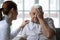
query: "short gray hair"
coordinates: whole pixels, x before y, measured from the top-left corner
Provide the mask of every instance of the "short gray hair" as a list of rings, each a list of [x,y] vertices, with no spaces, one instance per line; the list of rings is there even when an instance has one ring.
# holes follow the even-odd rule
[[[42,6],[38,4],[33,5],[34,8],[42,8]]]
[[[32,8],[34,8],[38,9],[38,8],[42,10],[39,12],[43,13],[43,10],[41,5],[37,4],[33,5]],[[32,10],[32,9],[31,8],[31,10]]]

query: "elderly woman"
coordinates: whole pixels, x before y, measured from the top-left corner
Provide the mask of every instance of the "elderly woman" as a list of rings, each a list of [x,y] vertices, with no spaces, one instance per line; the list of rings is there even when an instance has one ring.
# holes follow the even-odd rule
[[[19,39],[26,38],[23,40],[27,40],[25,39],[30,40],[56,40],[55,37],[55,27],[52,19],[50,18],[45,18],[43,17],[44,13],[42,9],[42,6],[41,6],[37,4],[38,5],[33,6],[30,13],[31,19],[31,20],[26,26],[26,28],[25,26],[22,32],[22,37]]]

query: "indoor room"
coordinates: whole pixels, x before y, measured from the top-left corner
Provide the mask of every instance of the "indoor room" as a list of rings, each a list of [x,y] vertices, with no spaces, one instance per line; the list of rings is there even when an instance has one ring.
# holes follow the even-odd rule
[[[52,18],[53,19],[56,32],[56,39],[59,40],[60,40],[60,0],[0,0],[0,8],[2,8],[2,4],[6,1],[12,1],[16,3],[17,4],[17,8],[18,12],[17,19],[12,21],[12,23],[11,28],[12,32],[16,30],[22,23],[24,20],[31,20],[31,18],[29,14],[33,5],[37,5],[35,4],[41,5],[44,13],[44,18]],[[21,31],[17,34],[18,35],[11,40],[19,40],[21,36],[22,32],[22,28]]]

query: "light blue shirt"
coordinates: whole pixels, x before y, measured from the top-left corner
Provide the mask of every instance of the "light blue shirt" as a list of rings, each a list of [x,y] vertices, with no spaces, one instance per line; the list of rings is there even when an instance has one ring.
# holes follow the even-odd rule
[[[10,24],[7,23],[7,16],[5,16],[4,15],[3,20],[0,21],[0,40],[12,40],[12,38],[13,38],[17,35],[20,30],[20,27],[14,31],[12,32],[11,33]]]
[[[0,40],[9,40],[10,39],[9,35],[10,37],[10,28],[7,22],[5,17],[4,16],[3,20],[0,21]]]

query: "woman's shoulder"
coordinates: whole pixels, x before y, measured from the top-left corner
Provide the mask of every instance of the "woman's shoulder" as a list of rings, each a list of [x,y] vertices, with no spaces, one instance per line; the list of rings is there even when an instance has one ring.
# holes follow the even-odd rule
[[[7,21],[4,16],[3,18],[0,22],[0,25],[8,25]]]
[[[8,22],[6,20],[2,20],[1,19],[0,24],[6,24]]]

